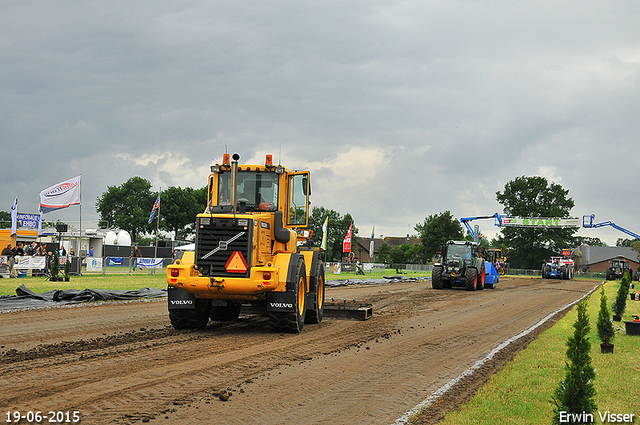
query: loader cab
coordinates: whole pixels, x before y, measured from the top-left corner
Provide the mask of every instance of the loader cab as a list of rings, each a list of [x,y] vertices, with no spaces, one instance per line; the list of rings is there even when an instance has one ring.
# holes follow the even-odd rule
[[[233,163],[226,153],[223,163],[211,167],[212,173],[209,178],[208,199],[207,213],[260,213],[281,211],[283,215],[284,226],[290,228],[307,227],[309,214],[309,197],[311,193],[309,171],[290,171],[281,165],[274,166],[271,159],[271,155],[267,155],[264,165],[237,165],[238,156],[234,154]]]
[[[236,178],[237,196],[238,201],[245,204],[247,212],[268,211],[278,211],[279,177],[277,174],[269,172],[253,171],[238,171]],[[218,178],[217,197],[217,205],[222,206],[231,206],[231,200],[232,178],[230,171],[219,173]]]

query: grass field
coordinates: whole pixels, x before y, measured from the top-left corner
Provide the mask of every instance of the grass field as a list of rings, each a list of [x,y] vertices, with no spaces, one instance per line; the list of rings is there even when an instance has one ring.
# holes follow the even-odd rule
[[[458,411],[449,413],[441,424],[551,424],[553,407],[550,400],[555,388],[565,377],[566,343],[568,337],[573,334],[573,327],[577,314],[575,308],[533,342],[481,388],[473,399]],[[613,322],[616,329],[614,354],[601,354],[596,326],[600,302],[599,290],[591,295],[588,301],[588,312],[591,328],[590,336],[592,365],[596,370],[595,386],[597,393],[595,400],[598,406],[598,411],[604,415],[607,411],[612,413],[635,414],[635,423],[640,423],[640,336],[626,336],[623,322]],[[640,301],[628,300],[623,320],[631,320],[633,314],[640,314]],[[609,305],[615,297],[620,281],[609,281],[604,285]],[[596,423],[602,423],[595,413]]]

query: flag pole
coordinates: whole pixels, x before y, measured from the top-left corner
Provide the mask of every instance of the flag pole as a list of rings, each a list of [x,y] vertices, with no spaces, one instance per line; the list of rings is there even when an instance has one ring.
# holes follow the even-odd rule
[[[82,228],[82,183],[81,185],[82,178],[82,174],[80,174],[79,185],[80,192],[79,219],[79,235],[78,254],[78,258],[79,256],[80,257],[82,253],[81,254]],[[79,258],[78,261],[78,265],[77,270],[78,276],[82,276],[81,270],[81,266],[82,262]]]
[[[154,258],[157,258],[157,252],[159,236],[159,224],[160,214],[161,202],[159,202],[158,207],[157,215],[156,228],[156,234],[155,251]],[[159,189],[158,199],[160,200],[161,194],[161,186]]]

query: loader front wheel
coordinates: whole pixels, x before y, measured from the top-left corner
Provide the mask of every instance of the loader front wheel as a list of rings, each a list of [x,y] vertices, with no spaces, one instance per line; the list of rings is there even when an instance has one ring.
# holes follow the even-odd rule
[[[321,322],[323,318],[324,308],[325,286],[325,270],[323,262],[319,261],[314,274],[314,282],[310,290],[314,295],[314,305],[307,308],[305,320],[306,323],[317,324]]]
[[[205,329],[208,323],[211,309],[211,299],[196,299],[195,305],[195,309],[183,310],[169,310],[169,315],[172,326],[176,329],[191,329],[189,328]]]
[[[295,275],[291,281],[287,283],[287,291],[291,291],[295,293],[295,301],[294,312],[270,312],[269,317],[270,327],[277,332],[298,333],[302,331],[304,325],[304,321],[306,313],[306,306],[307,284],[305,264],[303,258],[300,258],[296,269]]]
[[[442,289],[443,287],[443,282],[442,278],[443,272],[443,267],[441,266],[436,266],[433,268],[432,275],[432,288],[435,289]]]

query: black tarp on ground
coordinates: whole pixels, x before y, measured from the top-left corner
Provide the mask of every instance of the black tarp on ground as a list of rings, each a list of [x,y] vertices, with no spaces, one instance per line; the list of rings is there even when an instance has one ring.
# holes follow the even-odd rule
[[[404,275],[396,275],[394,276],[385,276],[381,279],[373,279],[369,278],[361,279],[354,279],[334,280],[326,281],[325,284],[328,287],[334,287],[354,285],[366,285],[387,283],[406,282],[414,282],[414,281],[430,279],[426,277],[419,278],[403,276]]]
[[[73,289],[61,290],[54,290],[38,294],[34,293],[23,284],[16,289],[16,295],[9,295],[0,297],[0,310],[9,310],[30,308],[37,307],[46,307],[95,301],[132,300],[139,299],[167,297],[167,289],[146,288],[142,288],[138,290],[114,290],[92,289],[77,290]]]
[[[77,289],[54,290],[38,294],[34,293],[23,284],[16,289],[16,295],[0,296],[0,311],[7,310],[19,310],[19,309],[48,307],[97,301],[129,300],[166,297],[167,289],[143,288],[136,290],[113,290],[93,289],[75,290]],[[401,282],[411,282],[424,279],[397,275],[376,279],[350,279],[326,281],[325,286],[330,287],[336,287],[354,285],[366,285]]]

